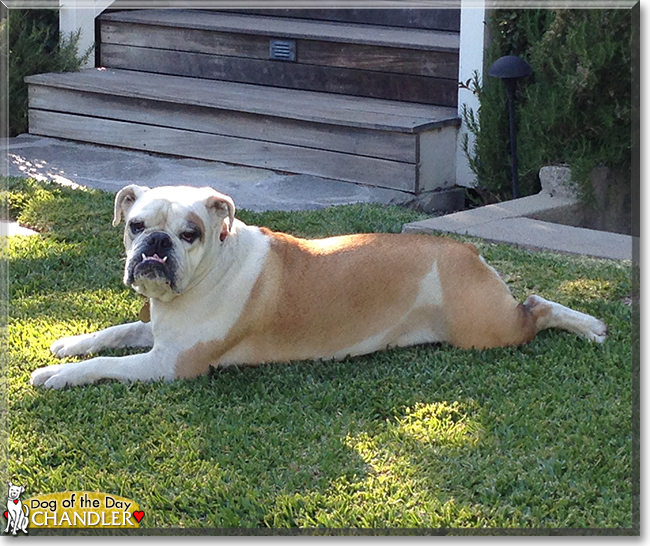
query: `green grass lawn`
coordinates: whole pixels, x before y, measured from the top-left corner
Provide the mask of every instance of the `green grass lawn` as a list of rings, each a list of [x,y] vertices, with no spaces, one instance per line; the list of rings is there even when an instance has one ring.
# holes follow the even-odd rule
[[[8,264],[10,297],[6,329],[7,479],[26,486],[25,497],[65,491],[101,491],[134,499],[146,513],[141,526],[166,528],[281,527],[370,527],[633,528],[632,367],[631,264],[521,250],[474,240],[487,260],[500,271],[519,299],[534,293],[604,319],[612,335],[602,347],[560,331],[545,331],[526,347],[467,352],[443,345],[397,349],[336,362],[302,362],[227,369],[193,380],[124,385],[114,381],[51,392],[28,385],[33,369],[58,362],[47,349],[58,337],[87,332],[136,319],[142,300],[121,284],[123,257],[121,228],[111,227],[112,195],[9,178],[2,196],[12,216],[42,232],[38,237],[11,237],[2,251]],[[423,216],[400,208],[363,205],[308,212],[237,213],[243,221],[310,237],[353,232],[400,231],[402,224]]]

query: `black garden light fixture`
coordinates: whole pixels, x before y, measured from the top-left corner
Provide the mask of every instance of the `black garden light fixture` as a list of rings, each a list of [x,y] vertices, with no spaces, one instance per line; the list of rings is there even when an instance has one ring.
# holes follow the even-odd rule
[[[511,165],[513,198],[519,198],[518,167],[516,144],[515,109],[515,100],[517,80],[530,74],[532,70],[529,64],[520,57],[513,55],[509,55],[500,58],[492,64],[488,72],[488,75],[502,79],[505,85],[508,100],[510,133]]]

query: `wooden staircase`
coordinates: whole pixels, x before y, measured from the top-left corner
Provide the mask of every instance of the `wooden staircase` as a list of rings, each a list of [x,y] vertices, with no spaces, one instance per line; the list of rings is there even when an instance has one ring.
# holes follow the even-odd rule
[[[99,21],[101,68],[62,74],[43,74],[29,77],[30,133],[99,144],[313,175],[420,194],[454,186],[457,126],[458,10],[259,10],[246,12],[207,10],[141,10],[104,13]]]

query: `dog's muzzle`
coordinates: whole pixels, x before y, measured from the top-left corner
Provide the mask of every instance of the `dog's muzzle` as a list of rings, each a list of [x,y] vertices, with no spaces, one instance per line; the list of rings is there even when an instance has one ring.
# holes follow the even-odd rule
[[[140,279],[147,279],[152,281],[168,283],[174,291],[176,265],[174,260],[173,243],[169,235],[161,231],[149,233],[133,251],[132,256],[127,266],[126,283],[130,285]]]

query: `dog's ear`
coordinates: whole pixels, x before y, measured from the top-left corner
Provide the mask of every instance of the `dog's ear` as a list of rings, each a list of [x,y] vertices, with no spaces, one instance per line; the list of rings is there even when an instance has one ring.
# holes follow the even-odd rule
[[[117,194],[115,200],[114,209],[113,226],[119,226],[123,216],[125,217],[129,210],[138,198],[140,198],[150,188],[136,185],[130,185],[121,189]]]
[[[11,481],[10,482],[9,480],[8,485],[10,488],[14,486],[13,485]]]
[[[224,218],[222,219],[228,218],[228,224],[226,229],[229,233],[232,229],[235,217],[235,205],[233,200],[229,196],[215,192],[214,194],[209,196],[206,201],[206,206],[210,212],[214,212],[219,217]]]

